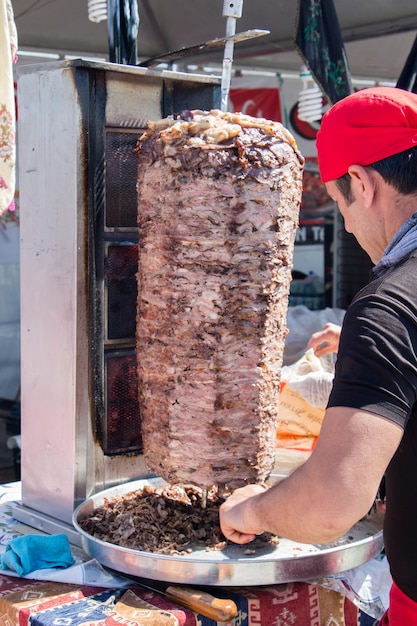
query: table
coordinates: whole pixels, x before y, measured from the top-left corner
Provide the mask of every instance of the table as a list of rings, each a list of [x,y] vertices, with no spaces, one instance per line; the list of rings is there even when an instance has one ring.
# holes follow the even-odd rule
[[[214,621],[168,602],[164,597],[135,585],[125,589],[103,589],[52,582],[36,581],[0,575],[0,614],[2,624],[25,626],[71,626],[78,624],[93,624],[97,626],[115,626],[121,624],[155,626],[217,626]],[[231,626],[294,626],[352,626],[374,624],[373,620],[365,622],[356,606],[339,593],[306,583],[294,583],[264,588],[238,589],[231,592],[227,589],[227,596],[234,600],[238,607],[238,616],[232,621],[227,623]]]
[[[176,605],[169,601],[162,595],[148,590],[135,583],[112,586],[112,578],[106,587],[99,585],[105,579],[98,577],[98,584],[91,584],[92,581],[71,583],[54,580],[37,580],[0,573],[0,626],[74,626],[78,625],[95,626],[184,626],[217,626],[217,622]],[[227,626],[372,626],[378,622],[359,609],[346,595],[318,584],[298,582],[265,587],[227,588],[206,588],[212,595],[231,599],[237,604],[238,614]],[[0,487],[0,551],[4,550],[9,540],[27,532],[27,528],[12,518],[12,506],[20,500],[20,484],[13,483]]]

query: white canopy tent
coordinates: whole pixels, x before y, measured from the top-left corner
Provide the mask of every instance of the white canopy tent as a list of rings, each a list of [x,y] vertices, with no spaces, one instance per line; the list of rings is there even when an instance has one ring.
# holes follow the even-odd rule
[[[417,31],[417,8],[415,0],[398,0],[391,2],[380,0],[365,3],[361,0],[334,0],[353,78],[396,81],[406,61]],[[20,63],[27,63],[38,59],[25,56],[27,51],[79,56],[108,58],[107,22],[94,23],[88,20],[87,0],[12,0],[19,39]],[[223,16],[223,0],[138,0],[139,17],[138,56],[140,60],[224,36],[227,22]],[[297,6],[297,0],[243,0],[243,16],[237,22],[237,32],[256,28],[269,30],[271,34],[235,45],[234,67],[256,69],[275,72],[298,72],[301,64],[299,55],[294,51],[292,40]],[[202,52],[197,56],[186,58],[176,65],[180,68],[185,64],[202,65],[221,64],[223,49]]]

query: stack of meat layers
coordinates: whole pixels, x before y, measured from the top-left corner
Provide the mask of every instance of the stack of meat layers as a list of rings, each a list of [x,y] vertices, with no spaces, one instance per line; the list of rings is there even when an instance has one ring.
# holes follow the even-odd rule
[[[214,485],[222,490],[268,479],[274,463],[281,369],[286,332],[286,318],[294,245],[302,188],[303,160],[291,135],[278,123],[232,113],[188,111],[175,118],[168,118],[151,124],[138,144],[138,215],[139,239],[137,341],[140,405],[145,458],[149,467],[169,483],[191,483],[207,489]]]

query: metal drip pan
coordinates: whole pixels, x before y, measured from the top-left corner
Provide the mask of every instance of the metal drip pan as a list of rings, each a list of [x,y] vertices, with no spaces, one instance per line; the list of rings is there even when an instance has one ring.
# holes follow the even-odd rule
[[[335,574],[353,568],[370,560],[379,554],[383,548],[383,540],[380,518],[371,516],[359,522],[347,533],[337,541],[327,545],[314,545],[298,543],[281,538],[278,545],[266,545],[251,555],[244,554],[247,547],[231,544],[221,551],[207,551],[200,548],[185,556],[171,556],[134,550],[101,541],[88,534],[80,527],[79,522],[92,514],[94,509],[103,505],[105,499],[121,496],[145,486],[161,487],[166,484],[160,477],[134,481],[102,491],[85,500],[73,513],[73,523],[81,538],[81,544],[85,552],[105,566],[124,574],[156,580],[184,584],[223,586],[248,586],[276,584],[294,581],[303,581]]]

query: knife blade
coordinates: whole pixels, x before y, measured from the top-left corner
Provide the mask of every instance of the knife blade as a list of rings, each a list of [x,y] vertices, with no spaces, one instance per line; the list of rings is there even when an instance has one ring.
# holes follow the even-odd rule
[[[237,605],[230,599],[224,599],[216,597],[204,591],[185,586],[169,585],[165,587],[162,585],[153,581],[149,585],[149,581],[143,582],[143,579],[135,578],[139,585],[153,592],[161,594],[169,600],[179,605],[220,623],[224,623],[232,620],[237,614]]]
[[[181,48],[177,50],[149,58],[137,64],[140,67],[152,67],[164,62],[173,62],[187,56],[192,56],[208,49],[213,49],[224,46],[229,41],[239,42],[250,39],[270,34],[270,30],[252,29],[232,35],[218,38],[190,46]]]

